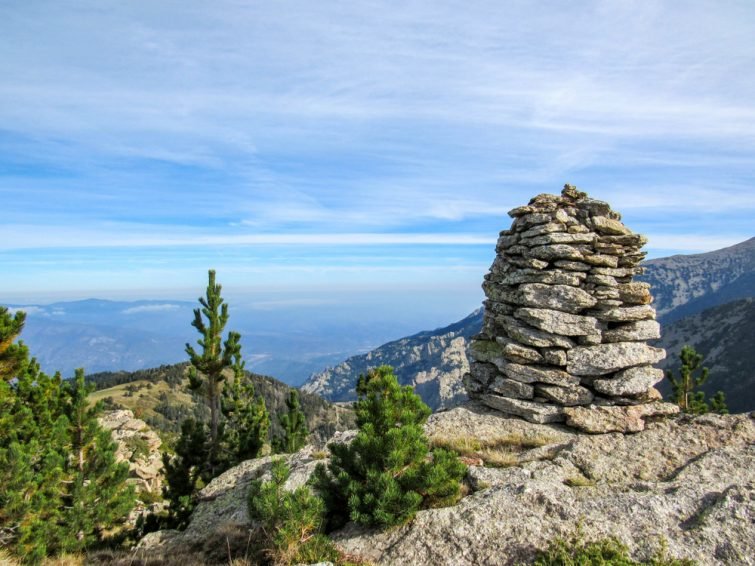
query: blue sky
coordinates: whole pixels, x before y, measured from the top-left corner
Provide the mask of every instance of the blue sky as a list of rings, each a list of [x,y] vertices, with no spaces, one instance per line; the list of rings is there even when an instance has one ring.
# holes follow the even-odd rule
[[[0,4],[0,300],[21,301],[98,297],[194,298],[205,283],[207,268],[215,267],[225,287],[239,293],[282,293],[287,302],[348,293],[387,297],[394,293],[436,298],[437,305],[461,315],[480,303],[480,283],[491,262],[496,234],[511,223],[505,212],[541,192],[558,192],[566,181],[612,204],[630,227],[649,236],[651,257],[716,249],[755,236],[755,5],[750,1],[494,1],[326,2],[7,0]]]

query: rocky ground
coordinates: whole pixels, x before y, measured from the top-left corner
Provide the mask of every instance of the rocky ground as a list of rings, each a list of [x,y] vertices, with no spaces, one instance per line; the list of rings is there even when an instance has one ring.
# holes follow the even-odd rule
[[[614,535],[627,545],[635,559],[649,558],[663,543],[671,556],[695,559],[701,564],[755,564],[755,424],[752,415],[680,417],[649,422],[645,430],[634,434],[581,435],[561,425],[532,423],[495,414],[473,403],[431,416],[426,426],[427,434],[436,441],[474,441],[499,445],[510,452],[509,467],[470,466],[467,481],[471,492],[454,507],[421,511],[409,525],[385,532],[365,530],[352,525],[331,535],[343,550],[380,565],[497,565],[526,563],[555,537],[573,534],[579,524],[587,540]],[[245,508],[250,480],[264,476],[270,466],[270,457],[245,462],[211,482],[203,491],[189,528],[185,532],[165,531],[148,535],[140,544],[135,557],[189,553],[207,563],[228,563],[229,551],[243,556],[251,525]],[[309,446],[288,458],[293,472],[287,487],[302,485],[323,456],[319,447]]]

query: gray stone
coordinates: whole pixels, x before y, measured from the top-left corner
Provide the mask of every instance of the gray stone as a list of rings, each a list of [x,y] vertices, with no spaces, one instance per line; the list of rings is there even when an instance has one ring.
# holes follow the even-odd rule
[[[522,245],[533,246],[544,246],[556,244],[589,244],[594,242],[596,235],[590,232],[586,233],[576,233],[552,232],[521,241]]]
[[[583,254],[583,262],[593,266],[615,268],[618,266],[618,258],[614,256],[610,255],[596,254]]]
[[[600,327],[597,319],[593,317],[566,313],[560,311],[548,309],[528,308],[522,308],[515,311],[515,317],[533,326],[547,332],[563,336],[576,336],[600,333]]]
[[[510,363],[503,368],[503,372],[512,379],[526,383],[532,383],[536,382],[560,385],[575,385],[579,383],[579,378],[564,371],[546,366],[542,366],[526,365]]]
[[[534,247],[529,250],[527,255],[531,258],[541,260],[547,262],[557,260],[579,260],[583,259],[582,253],[577,249],[569,245],[563,244],[555,244],[553,245],[546,245]]]
[[[567,407],[563,409],[567,425],[591,433],[606,433],[615,432],[624,433],[639,432],[645,429],[647,417],[670,416],[679,413],[679,407],[673,404],[660,402],[627,406],[593,406]]]
[[[508,336],[524,344],[536,347],[556,347],[566,349],[574,347],[575,343],[566,337],[536,329],[510,316],[496,317],[496,319],[506,331]]]
[[[610,379],[597,379],[593,381],[593,388],[600,393],[613,396],[633,396],[642,394],[664,378],[664,372],[651,366],[642,366],[638,367],[634,367],[618,372]]]
[[[631,231],[619,221],[601,216],[593,216],[592,221],[594,229],[601,234],[612,235],[627,235],[631,234]]]
[[[551,365],[558,366],[567,366],[567,357],[566,350],[551,348],[547,348],[542,351],[543,357],[546,363]]]
[[[652,296],[650,292],[650,284],[643,282],[631,282],[633,283],[623,284],[618,286],[619,296],[620,300],[626,303],[630,304],[649,305],[652,301]]]
[[[519,287],[520,303],[528,306],[562,311],[575,314],[596,304],[597,300],[585,291],[575,287],[563,285],[536,284],[524,284]]]
[[[534,386],[514,380],[499,376],[489,385],[489,391],[509,398],[532,399],[534,396]]]
[[[553,232],[564,232],[566,228],[563,223],[554,222],[550,222],[550,223],[538,225],[521,233],[520,234],[521,238],[530,238]]]
[[[568,271],[583,272],[589,272],[593,267],[586,263],[577,261],[561,260],[554,262],[555,266]]]
[[[588,314],[599,320],[611,322],[630,322],[644,320],[651,320],[655,318],[655,311],[653,307],[649,305],[641,305],[630,307],[618,307],[592,310]]]
[[[539,283],[553,285],[562,285],[579,286],[586,278],[586,273],[573,273],[556,270],[546,270],[548,271],[524,269],[519,271],[507,274],[499,281],[501,285],[515,285],[525,283]]]
[[[664,359],[666,355],[665,350],[657,348],[638,342],[620,342],[590,346],[579,346],[568,351],[567,356],[568,360],[567,369],[568,373],[581,376],[602,375],[608,374],[625,368],[656,363]]]
[[[521,363],[525,364],[532,363],[543,363],[543,357],[537,350],[514,342],[508,341],[502,337],[496,338],[503,346],[503,355],[506,359],[516,363]]]
[[[564,420],[564,408],[556,405],[551,405],[518,399],[513,399],[490,394],[481,396],[482,403],[494,409],[513,415],[519,416],[530,422],[542,424],[548,423],[561,422]]]
[[[564,406],[569,406],[586,405],[592,402],[594,397],[591,391],[586,388],[579,385],[573,385],[567,386],[544,384],[537,384],[535,387],[537,394],[549,400]]]
[[[660,324],[654,320],[642,320],[621,325],[621,326],[603,331],[603,342],[647,341],[660,338]]]
[[[520,267],[540,270],[544,269],[548,266],[548,262],[533,258],[513,257],[508,257],[507,261],[516,266]]]

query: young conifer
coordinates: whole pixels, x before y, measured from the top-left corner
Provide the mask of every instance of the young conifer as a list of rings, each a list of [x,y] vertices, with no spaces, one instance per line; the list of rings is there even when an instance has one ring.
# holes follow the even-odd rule
[[[283,428],[283,436],[280,443],[280,448],[282,452],[291,453],[295,452],[305,445],[307,437],[309,433],[306,423],[305,415],[301,409],[299,394],[297,389],[291,389],[286,400],[287,412],[280,416],[280,422]]]
[[[224,342],[222,336],[229,318],[228,307],[221,296],[221,285],[215,283],[215,270],[209,270],[208,275],[208,284],[205,297],[198,298],[202,308],[194,310],[194,320],[192,324],[202,337],[197,341],[202,353],[196,351],[190,344],[186,343],[186,352],[190,359],[190,371],[189,375],[191,388],[203,390],[211,413],[209,455],[210,470],[214,476],[220,440],[219,424],[220,420],[220,402],[225,370],[232,367],[235,359],[239,356],[241,351],[240,336],[237,332],[229,332]]]
[[[329,528],[337,528],[349,520],[363,524],[384,527],[400,524],[410,520],[421,506],[447,505],[458,499],[460,492],[460,480],[467,470],[455,454],[440,449],[431,453],[422,426],[430,414],[430,410],[412,390],[410,386],[401,387],[390,366],[382,366],[360,377],[357,386],[358,400],[355,405],[359,432],[351,444],[330,443],[331,460],[327,468],[320,463],[315,472],[314,483],[324,500],[328,511]]]
[[[675,377],[673,371],[667,369],[666,376],[671,383],[674,399],[683,412],[694,414],[703,414],[712,411],[722,414],[728,414],[724,393],[720,391],[713,395],[710,406],[705,399],[705,392],[697,390],[709,380],[709,368],[702,366],[703,356],[690,346],[685,345],[680,352],[681,365],[678,377]]]
[[[228,462],[226,467],[230,467],[249,459],[256,458],[267,441],[270,422],[268,412],[263,398],[255,395],[254,385],[251,378],[244,370],[244,363],[238,355],[234,364],[234,379],[232,383],[224,388],[221,400],[221,407],[224,418],[223,435],[223,451]]]

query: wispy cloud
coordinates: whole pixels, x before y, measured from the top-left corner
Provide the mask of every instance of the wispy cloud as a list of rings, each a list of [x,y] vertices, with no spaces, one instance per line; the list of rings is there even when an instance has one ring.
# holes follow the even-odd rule
[[[145,313],[155,313],[178,310],[180,306],[175,304],[165,303],[163,304],[155,304],[141,305],[124,309],[121,314],[128,314],[126,315]]]
[[[3,204],[0,250],[103,250],[83,261],[69,253],[67,267],[85,270],[105,265],[112,250],[151,248],[298,246],[322,255],[321,246],[438,246],[429,256],[441,257],[450,246],[488,246],[509,222],[505,212],[540,192],[553,192],[569,181],[621,209],[637,231],[663,235],[671,249],[698,249],[746,235],[755,205],[751,157],[755,151],[755,13],[747,3],[686,2],[683,11],[671,1],[584,0],[550,4],[547,11],[526,2],[437,3],[424,0],[390,8],[380,1],[313,3],[291,0],[272,3],[244,3],[233,0],[114,4],[105,11],[93,0],[75,4],[18,2],[3,7],[0,28],[0,193]],[[30,280],[50,269],[31,258],[24,268]],[[142,267],[154,261],[179,269],[181,259],[140,259]]]

